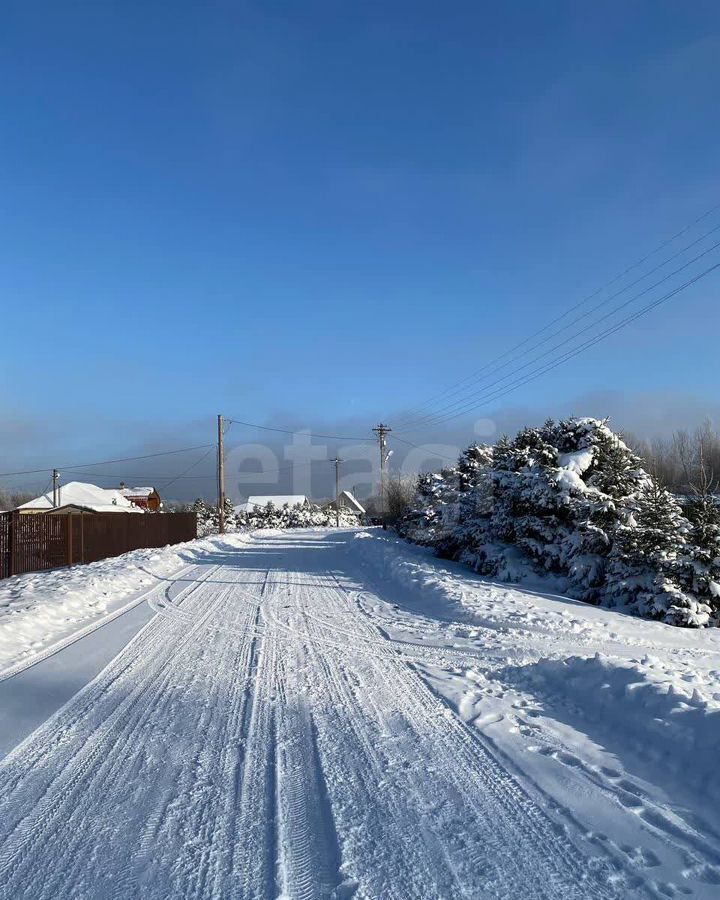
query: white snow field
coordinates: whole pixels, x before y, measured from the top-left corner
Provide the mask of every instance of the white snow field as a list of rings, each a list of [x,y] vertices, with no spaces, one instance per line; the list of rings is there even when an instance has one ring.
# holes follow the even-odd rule
[[[532,898],[717,897],[720,892],[720,821],[716,772],[720,731],[720,643],[718,631],[684,631],[514,586],[495,585],[380,532],[349,530],[259,532],[199,542],[193,563],[148,596],[154,615],[101,671],[0,761],[0,898],[46,898]],[[85,653],[91,634],[58,651],[47,682]],[[4,681],[6,690],[33,668]]]
[[[86,565],[28,574],[0,580],[0,680],[22,668],[59,643],[77,636],[80,630],[89,630],[126,607],[134,606],[151,589],[164,589],[166,576],[178,573],[183,566],[189,570],[197,557],[206,554],[214,545],[212,540],[198,540],[157,549],[142,549]]]

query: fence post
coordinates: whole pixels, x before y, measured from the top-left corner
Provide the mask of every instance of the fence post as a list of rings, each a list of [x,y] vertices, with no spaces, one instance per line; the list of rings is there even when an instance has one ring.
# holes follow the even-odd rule
[[[84,559],[84,509],[81,509],[80,522],[80,546],[81,564],[84,564],[85,560]]]
[[[72,566],[73,562],[73,539],[72,512],[67,512],[67,544],[68,566]]]
[[[15,572],[14,556],[15,550],[15,519],[16,513],[12,512],[10,516],[8,539],[9,561],[9,576],[13,576]]]

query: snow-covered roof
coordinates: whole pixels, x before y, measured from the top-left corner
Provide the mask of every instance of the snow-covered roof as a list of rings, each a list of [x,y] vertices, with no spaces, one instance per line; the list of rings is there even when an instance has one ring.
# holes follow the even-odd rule
[[[101,488],[93,484],[78,482],[70,482],[58,487],[58,494],[57,507],[73,506],[95,512],[136,512],[142,514],[142,510],[126,499],[119,490]],[[53,493],[51,491],[19,506],[17,510],[38,511],[53,510]]]
[[[341,492],[341,496],[345,501],[344,505],[348,509],[359,514],[365,514],[365,509],[354,496],[350,491],[345,490]],[[342,500],[341,501],[341,505],[343,505]]]
[[[120,488],[119,491],[124,497],[148,497],[156,490],[150,486],[142,486],[140,487],[128,487]]]
[[[306,495],[267,495],[265,496],[250,496],[246,503],[240,504],[234,508],[235,512],[248,512],[258,508],[263,508],[269,503],[273,505],[278,510],[286,504],[291,507],[308,503]]]
[[[354,514],[361,515],[365,513],[365,509],[354,496],[350,491],[341,491],[339,500],[341,508]],[[335,509],[335,501],[334,499],[325,505],[325,509]]]

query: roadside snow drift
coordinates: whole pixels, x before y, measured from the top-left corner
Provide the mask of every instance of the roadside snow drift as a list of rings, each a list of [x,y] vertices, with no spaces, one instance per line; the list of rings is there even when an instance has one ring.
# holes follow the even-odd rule
[[[58,640],[118,609],[122,602],[163,584],[166,577],[191,564],[214,546],[213,538],[155,549],[140,550],[86,565],[22,575],[0,580],[0,674]]]

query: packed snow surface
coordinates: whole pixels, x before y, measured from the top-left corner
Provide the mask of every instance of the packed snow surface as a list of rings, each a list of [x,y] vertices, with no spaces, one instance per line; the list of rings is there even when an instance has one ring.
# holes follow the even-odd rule
[[[0,580],[0,676],[29,661],[52,644],[98,622],[148,589],[164,587],[166,577],[193,562],[199,554],[205,554],[212,545],[201,540],[163,548],[140,550],[86,565],[22,575]]]
[[[377,531],[309,529],[236,535],[196,543],[195,557],[148,600],[158,614],[99,675],[0,763],[0,898],[70,898],[489,898],[717,897],[720,880],[720,819],[715,781],[720,711],[720,644],[717,631],[685,631],[569,600],[539,581],[534,588],[492,583]]]

